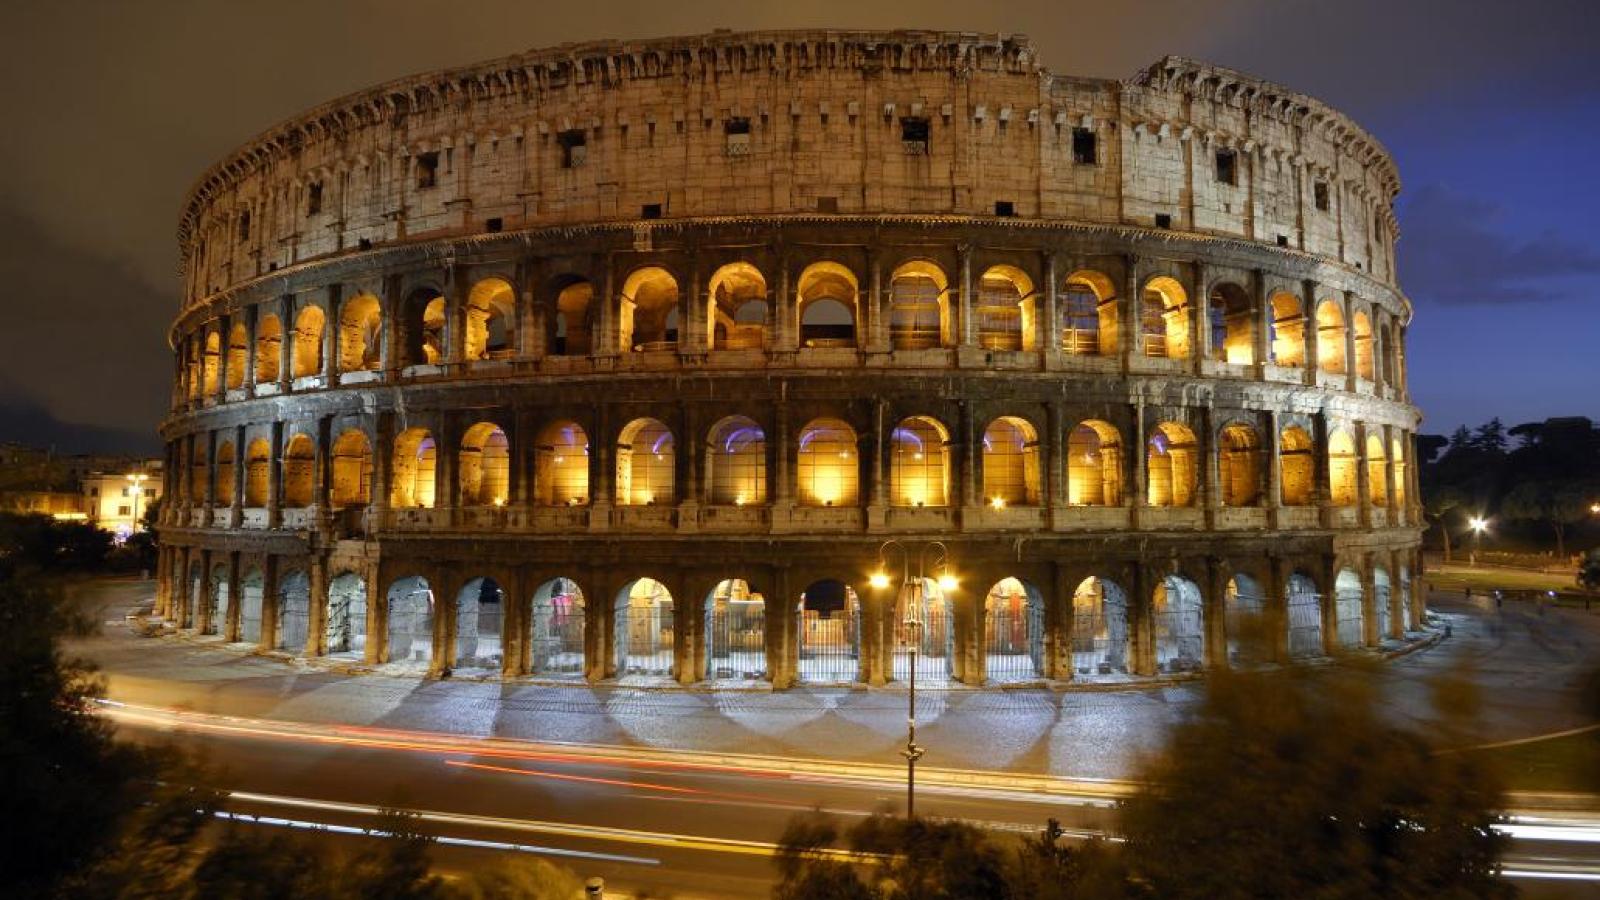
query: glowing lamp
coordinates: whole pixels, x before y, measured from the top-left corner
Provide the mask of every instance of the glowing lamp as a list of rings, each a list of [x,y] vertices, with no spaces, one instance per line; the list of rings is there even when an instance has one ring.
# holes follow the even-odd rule
[[[945,571],[938,577],[937,583],[941,591],[945,593],[953,592],[958,586],[958,581],[955,576]]]
[[[1006,502],[1003,497],[996,496],[991,499],[991,507],[997,510],[1005,508]]]
[[[873,589],[880,590],[887,588],[890,583],[889,575],[885,572],[880,570],[872,573],[869,578],[869,584]]]

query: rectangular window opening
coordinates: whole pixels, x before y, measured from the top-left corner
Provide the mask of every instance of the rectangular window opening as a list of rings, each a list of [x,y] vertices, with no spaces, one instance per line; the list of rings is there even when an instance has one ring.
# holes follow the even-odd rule
[[[487,233],[497,233],[503,231],[503,219],[500,217],[493,217],[486,220],[485,225]]]
[[[245,241],[249,240],[251,223],[250,218],[250,214],[247,210],[240,215],[239,224],[239,241]]]
[[[416,185],[419,190],[433,187],[437,184],[437,173],[439,161],[438,151],[419,154],[416,158]]]
[[[1012,201],[996,201],[994,207],[994,212],[996,216],[1005,217],[1010,217],[1015,215],[1014,204]]]
[[[725,121],[726,152],[731,156],[742,156],[748,154],[751,144],[751,136],[750,119],[743,117],[732,117]]]
[[[321,212],[322,208],[323,190],[323,184],[319,181],[310,183],[307,190],[307,215],[315,215]]]
[[[652,203],[650,204],[644,204],[641,208],[641,219],[658,219],[662,217],[662,204],[658,203]]]
[[[1093,165],[1097,163],[1097,136],[1091,129],[1078,127],[1072,129],[1072,151],[1074,164]]]
[[[1163,229],[1170,229],[1172,226],[1172,218],[1170,214],[1164,213],[1158,213],[1154,215],[1155,227]]]
[[[580,128],[560,132],[557,136],[557,141],[562,150],[562,157],[561,164],[562,168],[575,168],[583,165],[586,161],[587,156],[586,143],[586,135]]]
[[[1318,180],[1313,185],[1314,203],[1317,210],[1322,211],[1328,211],[1330,207],[1329,191],[1327,182]]]
[[[1237,185],[1237,153],[1231,149],[1223,149],[1216,152],[1216,178],[1218,182],[1231,185]]]
[[[902,142],[904,151],[909,155],[925,155],[929,154],[930,138],[930,121],[925,117],[902,117],[900,121]]]
[[[1277,245],[1281,247],[1289,247],[1289,241],[1287,235],[1280,234],[1276,236]]]
[[[822,197],[820,196],[816,198],[816,208],[818,212],[827,213],[836,213],[839,211],[838,206],[838,198],[834,196],[830,196]]]

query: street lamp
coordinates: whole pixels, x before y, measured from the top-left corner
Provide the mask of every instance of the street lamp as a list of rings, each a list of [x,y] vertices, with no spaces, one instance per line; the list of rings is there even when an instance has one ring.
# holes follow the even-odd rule
[[[938,574],[936,582],[940,591],[946,593],[953,591],[958,587],[958,581],[948,566],[948,548],[940,541],[927,542],[918,550],[916,574],[912,575],[909,548],[895,539],[884,541],[879,550],[879,567],[869,578],[870,587],[880,591],[888,588],[892,582],[887,569],[886,553],[891,546],[900,550],[902,561],[902,581],[897,601],[908,637],[910,664],[908,699],[908,728],[905,748],[900,752],[907,762],[907,820],[914,818],[915,763],[925,754],[925,748],[916,744],[916,682],[919,650],[925,627],[923,615],[926,604],[926,580],[924,576],[928,550],[938,548],[932,564]]]
[[[1476,566],[1476,558],[1480,545],[1482,535],[1488,528],[1488,520],[1481,516],[1472,516],[1469,520],[1469,527],[1473,533],[1473,545],[1469,561],[1471,565]]]
[[[138,530],[139,516],[138,504],[143,492],[142,484],[149,478],[148,474],[141,472],[127,474],[126,478],[131,484],[131,491],[133,499],[132,508],[132,519],[130,525],[130,533]]]

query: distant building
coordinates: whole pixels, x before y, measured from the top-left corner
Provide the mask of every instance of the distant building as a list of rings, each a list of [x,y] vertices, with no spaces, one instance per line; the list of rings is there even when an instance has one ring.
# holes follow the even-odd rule
[[[45,514],[60,519],[85,519],[83,497],[75,491],[7,489],[0,491],[0,512],[24,514]]]
[[[150,461],[121,471],[89,473],[81,479],[81,497],[82,509],[89,521],[124,538],[143,527],[138,523],[152,503],[162,496],[162,462]]]

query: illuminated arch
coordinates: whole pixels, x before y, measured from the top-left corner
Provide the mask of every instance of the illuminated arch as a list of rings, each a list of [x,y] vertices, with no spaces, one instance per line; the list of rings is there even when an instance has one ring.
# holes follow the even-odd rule
[[[677,281],[670,272],[660,266],[648,266],[633,271],[624,282],[620,300],[618,324],[620,348],[623,352],[670,349],[677,346],[679,287]]]
[[[1190,507],[1196,504],[1196,488],[1199,463],[1199,449],[1192,431],[1182,423],[1164,422],[1157,425],[1148,442],[1147,455],[1147,505],[1154,507]]]
[[[594,288],[588,280],[578,279],[560,287],[556,297],[554,315],[550,333],[552,354],[559,356],[587,356],[592,350],[592,315]]]
[[[381,369],[381,349],[382,315],[378,298],[370,294],[362,294],[347,300],[340,309],[338,339],[339,372],[352,372]]]
[[[1145,357],[1186,359],[1190,356],[1192,343],[1187,294],[1181,285],[1172,277],[1160,276],[1147,281],[1142,294],[1140,323]]]
[[[1062,349],[1070,354],[1090,356],[1114,356],[1118,351],[1119,315],[1114,285],[1108,276],[1094,270],[1081,270],[1068,275],[1061,295],[1058,299]]]
[[[947,450],[948,432],[941,423],[925,415],[903,419],[892,429],[890,441],[889,503],[894,507],[942,507],[948,504],[949,463]]]
[[[215,461],[216,473],[216,504],[221,507],[233,506],[234,498],[235,462],[235,449],[232,441],[223,441],[218,448]]]
[[[710,503],[717,505],[763,505],[766,501],[767,491],[765,434],[757,423],[744,416],[731,416],[719,420],[708,432],[707,462]]]
[[[1292,293],[1280,292],[1271,297],[1271,341],[1270,345],[1273,361],[1280,366],[1300,368],[1305,366],[1305,317],[1300,299]]]
[[[1233,423],[1224,427],[1219,434],[1219,469],[1222,505],[1230,507],[1245,507],[1259,505],[1261,492],[1261,446],[1256,430],[1247,424]]]
[[[1353,315],[1354,344],[1356,373],[1358,377],[1369,381],[1374,379],[1374,336],[1370,318],[1367,312],[1358,310]]]
[[[1124,675],[1129,673],[1131,631],[1127,596],[1120,586],[1103,578],[1091,576],[1078,584],[1073,593],[1071,643],[1073,666],[1077,675],[1092,680],[1095,676]]]
[[[314,473],[316,462],[316,449],[310,437],[304,434],[296,434],[288,440],[283,457],[283,506],[290,508],[308,507],[312,502],[313,496]]]
[[[1309,506],[1314,502],[1315,451],[1311,437],[1302,427],[1290,425],[1282,430],[1280,438],[1280,481],[1281,501],[1284,506]]]
[[[1358,487],[1357,470],[1358,461],[1354,442],[1350,434],[1343,430],[1337,430],[1330,435],[1328,441],[1329,488],[1331,504],[1341,507],[1354,506],[1357,502]]]
[[[832,418],[821,418],[810,421],[800,432],[797,457],[798,497],[801,506],[853,506],[858,502],[859,462],[856,433],[846,422]]]
[[[270,384],[279,380],[283,335],[282,323],[276,315],[267,314],[257,321],[255,354],[256,359],[254,376],[256,384]]]
[[[892,350],[911,350],[948,346],[953,343],[949,315],[949,285],[947,276],[939,266],[927,260],[912,260],[903,263],[894,269],[889,281],[889,336]]]
[[[336,509],[352,506],[365,506],[370,502],[373,465],[369,444],[366,436],[360,429],[348,429],[340,434],[332,446],[331,475],[332,481],[329,487],[329,504]]]
[[[510,358],[514,355],[516,336],[516,294],[512,285],[501,277],[488,277],[476,282],[469,291],[467,301],[464,348],[465,357],[469,361]]]
[[[674,479],[675,457],[675,443],[673,434],[665,424],[654,418],[641,418],[628,423],[620,433],[616,449],[616,503],[621,506],[636,505],[671,504],[675,501]]]
[[[740,261],[723,265],[714,272],[710,280],[707,298],[707,346],[717,349],[759,349],[764,346],[768,309],[766,280],[758,268],[747,262]]]
[[[1233,364],[1248,365],[1255,363],[1256,312],[1250,296],[1239,285],[1223,282],[1212,289],[1207,306],[1209,322],[1212,360]]]
[[[508,436],[502,427],[492,422],[477,422],[464,432],[458,459],[458,472],[461,504],[465,506],[496,507],[505,505],[509,501],[510,482],[510,450]]]
[[[1111,424],[1098,420],[1087,420],[1074,427],[1068,437],[1068,502],[1073,505],[1096,506],[1118,506],[1122,504],[1123,458],[1120,433]]]
[[[219,385],[219,374],[221,351],[220,345],[221,339],[217,331],[208,329],[204,337],[202,361],[203,394],[208,397],[213,395],[217,392]]]
[[[1037,350],[1037,328],[1033,312],[1035,293],[1033,282],[1022,270],[1010,265],[997,265],[989,268],[979,278],[977,294],[973,309],[976,325],[976,337],[981,347],[994,350]]]
[[[856,324],[859,319],[859,283],[854,273],[844,265],[831,261],[818,261],[805,268],[798,279],[797,291],[800,341],[802,347],[856,347]]]
[[[435,440],[426,428],[413,427],[396,436],[392,461],[392,479],[390,505],[396,508],[432,508],[436,503],[437,448]]]
[[[271,445],[265,438],[257,438],[249,444],[245,461],[246,469],[244,506],[252,508],[267,507],[270,490],[271,460]]]
[[[589,442],[585,430],[574,421],[562,420],[548,424],[536,439],[535,502],[542,506],[579,506],[589,504]]]
[[[296,318],[291,360],[293,377],[298,378],[318,375],[323,369],[323,335],[325,324],[325,316],[320,306],[308,305],[302,309]]]
[[[247,330],[242,322],[232,326],[229,333],[228,346],[225,370],[225,385],[228,390],[236,390],[242,388],[245,383],[247,363],[250,351]]]
[[[1388,506],[1387,472],[1387,463],[1384,444],[1380,434],[1367,435],[1366,446],[1369,502],[1375,506]]]
[[[982,438],[983,492],[987,502],[996,509],[1011,506],[1034,506],[1039,504],[1041,495],[1040,484],[1039,445],[1036,431],[1030,423],[1018,417],[1004,416],[991,421]]]
[[[1344,314],[1341,306],[1336,300],[1324,299],[1317,307],[1317,349],[1319,370],[1330,374],[1341,375],[1347,373],[1346,346],[1346,328]]]

